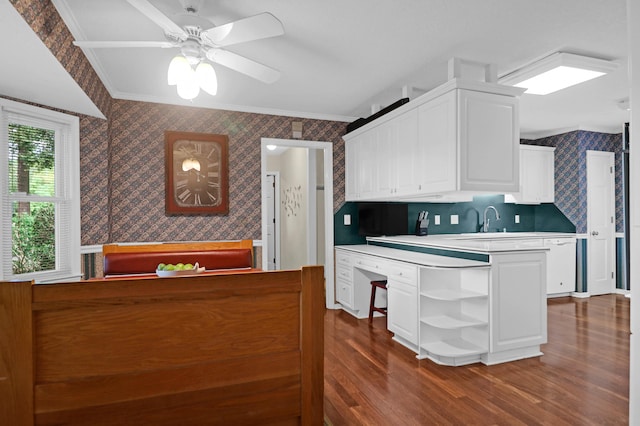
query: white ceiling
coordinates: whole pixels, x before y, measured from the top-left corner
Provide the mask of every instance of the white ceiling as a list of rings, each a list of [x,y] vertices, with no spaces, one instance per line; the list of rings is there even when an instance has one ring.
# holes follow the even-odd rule
[[[417,95],[446,81],[447,62],[451,57],[496,64],[499,76],[555,51],[581,53],[618,62],[618,70],[606,76],[547,96],[525,95],[521,98],[521,130],[524,137],[538,137],[578,129],[618,133],[629,116],[616,103],[628,96],[626,9],[625,0],[323,0],[194,0],[149,0],[170,18],[182,11],[182,3],[201,4],[200,15],[219,25],[267,11],[276,16],[284,25],[286,35],[227,47],[232,51],[277,69],[282,73],[281,79],[269,86],[215,64],[220,89],[215,97],[202,93],[192,102],[180,100],[173,87],[166,84],[166,70],[177,49],[143,48],[86,50],[87,56],[113,98],[349,121],[370,115],[372,104],[385,106],[402,97],[402,87],[412,87]],[[80,89],[47,56],[39,40],[20,19],[8,0],[0,0],[0,56],[16,60],[0,62],[0,94],[34,101],[75,111],[96,115],[96,108],[76,92]],[[52,0],[77,40],[165,40],[162,30],[125,0]]]

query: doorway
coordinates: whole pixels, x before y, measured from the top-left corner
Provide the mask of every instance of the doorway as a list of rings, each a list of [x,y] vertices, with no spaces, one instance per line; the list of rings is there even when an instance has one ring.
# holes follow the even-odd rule
[[[323,235],[314,239],[324,241],[323,254],[317,253],[318,264],[323,264],[325,273],[325,284],[326,304],[327,308],[335,309],[339,306],[335,303],[334,286],[334,258],[333,254],[334,236],[333,211],[333,143],[327,142],[283,139],[261,138],[261,168],[262,190],[262,243],[267,245],[269,220],[268,207],[268,199],[270,190],[267,174],[267,145],[273,145],[285,147],[299,147],[322,152],[323,178],[322,192],[324,196],[322,214],[315,215],[315,209],[312,221],[316,224],[319,219],[323,219]],[[263,268],[268,269],[269,265],[268,250],[263,246],[262,255],[262,262]],[[313,247],[306,253],[309,257],[313,252]]]
[[[615,198],[614,153],[588,150],[586,153],[587,157],[587,251],[587,289],[590,295],[609,294],[615,292]]]

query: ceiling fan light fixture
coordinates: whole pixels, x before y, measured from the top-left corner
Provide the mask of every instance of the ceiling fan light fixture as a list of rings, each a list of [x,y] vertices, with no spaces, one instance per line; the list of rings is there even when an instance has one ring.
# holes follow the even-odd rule
[[[198,96],[200,91],[200,87],[195,77],[195,72],[190,68],[190,75],[185,75],[184,79],[178,82],[177,87],[177,92],[180,97],[186,100],[191,100]]]
[[[195,76],[200,88],[209,94],[213,96],[217,95],[217,90],[218,86],[217,81],[217,77],[214,69],[212,65],[206,62],[201,62],[197,67],[195,72]]]
[[[167,79],[169,85],[176,85],[180,82],[188,78],[189,74],[192,70],[190,65],[185,57],[181,55],[177,55],[171,60],[168,70]]]
[[[527,94],[545,95],[598,77],[613,71],[618,67],[617,63],[611,61],[561,52],[557,52],[525,66],[498,79],[500,83],[525,88]]]

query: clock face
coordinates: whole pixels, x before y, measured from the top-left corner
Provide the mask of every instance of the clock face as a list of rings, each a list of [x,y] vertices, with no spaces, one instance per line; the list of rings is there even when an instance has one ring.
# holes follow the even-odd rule
[[[220,143],[213,141],[185,140],[181,139],[175,141],[172,148],[173,174],[173,200],[178,207],[216,207],[222,203],[221,183],[222,164],[221,157],[222,148]]]
[[[170,215],[226,215],[229,211],[229,174],[228,161],[229,141],[228,136],[223,135],[174,131],[165,131],[165,214]]]

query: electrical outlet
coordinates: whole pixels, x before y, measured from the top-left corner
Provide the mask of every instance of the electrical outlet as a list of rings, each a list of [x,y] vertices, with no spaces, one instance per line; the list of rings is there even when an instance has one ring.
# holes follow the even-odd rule
[[[520,217],[519,215],[515,215],[515,219],[514,219],[516,224],[519,224],[520,222]]]
[[[450,223],[453,225],[457,225],[459,223],[459,219],[458,215],[451,215],[450,218]]]
[[[434,224],[436,225],[440,225],[440,215],[435,215],[434,218]]]
[[[351,225],[351,215],[349,214],[345,214],[343,217],[345,227]]]

